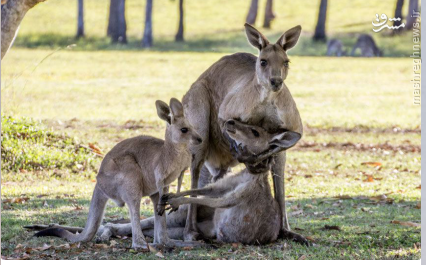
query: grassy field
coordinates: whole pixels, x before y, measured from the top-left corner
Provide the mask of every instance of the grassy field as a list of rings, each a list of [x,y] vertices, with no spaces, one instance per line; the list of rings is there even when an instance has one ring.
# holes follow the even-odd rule
[[[52,238],[32,238],[33,232],[23,229],[23,225],[56,223],[74,226],[84,226],[101,158],[93,152],[93,145],[105,153],[123,139],[144,133],[163,138],[165,125],[156,115],[154,103],[157,98],[166,101],[171,97],[181,98],[198,76],[222,56],[237,51],[256,52],[247,44],[241,27],[248,7],[247,1],[187,1],[186,44],[173,43],[177,17],[177,2],[168,0],[154,1],[154,48],[144,51],[139,46],[143,24],[144,1],[126,1],[129,45],[111,45],[105,36],[107,19],[108,1],[86,1],[86,28],[88,39],[76,42],[72,37],[75,31],[76,1],[49,0],[29,12],[22,25],[15,45],[2,61],[1,75],[2,147],[1,189],[2,193],[1,246],[2,258],[41,259],[420,259],[420,249],[420,204],[420,106],[413,106],[412,75],[412,42],[410,32],[394,37],[384,34],[373,35],[388,58],[330,58],[318,56],[325,53],[325,44],[314,44],[310,40],[316,20],[317,1],[275,1],[277,17],[271,30],[266,31],[267,37],[276,38],[285,30],[299,23],[304,29],[301,42],[290,52],[291,64],[287,83],[300,111],[306,132],[299,144],[288,152],[286,171],[286,196],[291,228],[309,237],[315,245],[310,248],[282,240],[265,246],[247,246],[236,244],[217,245],[214,249],[178,249],[163,251],[161,255],[152,253],[138,253],[130,249],[131,239],[125,237],[95,245],[95,241],[79,245]],[[341,37],[347,46],[353,45],[359,32],[371,32],[371,22],[377,10],[391,15],[395,1],[348,1],[331,1],[327,25],[329,35]],[[112,203],[107,206],[105,222],[128,218],[127,209],[115,207]],[[152,216],[152,204],[143,198],[142,213],[144,217]],[[184,187],[189,188],[189,173],[184,178]],[[341,7],[349,8],[355,12],[341,12]],[[75,42],[78,46],[66,48]]]
[[[131,0],[126,1],[126,13],[128,45],[111,45],[106,35],[109,1],[85,0],[85,18],[87,39],[76,41],[73,37],[76,32],[76,26],[77,6],[76,1],[56,0],[45,2],[34,8],[26,17],[22,24],[16,46],[33,48],[62,47],[72,44],[77,44],[76,50],[141,50],[141,43],[144,21],[145,1]],[[221,52],[254,51],[246,44],[243,30],[243,26],[250,2],[244,0],[209,0],[205,1],[185,0],[185,43],[175,43],[174,38],[177,28],[178,15],[177,1],[159,0],[154,3],[153,18],[154,46],[151,50],[164,51]],[[343,0],[329,3],[327,18],[327,33],[329,38],[340,38],[346,47],[350,51],[360,33],[369,33],[373,35],[379,47],[383,49],[385,56],[405,57],[412,52],[412,32],[407,32],[399,36],[392,36],[388,30],[373,34],[371,22],[375,19],[375,14],[379,12],[391,15],[394,11],[394,0],[387,0],[383,1]],[[261,30],[272,41],[276,41],[284,31],[297,25],[302,25],[303,29],[301,40],[297,47],[292,50],[292,54],[310,56],[325,55],[327,46],[323,43],[315,43],[310,40],[316,24],[319,1],[301,0],[296,2],[275,1],[274,8],[276,16],[271,29]],[[259,1],[259,11],[256,26],[260,28],[262,26],[265,1]],[[405,17],[407,9],[404,5],[403,13]],[[351,12],[341,12],[346,9]]]

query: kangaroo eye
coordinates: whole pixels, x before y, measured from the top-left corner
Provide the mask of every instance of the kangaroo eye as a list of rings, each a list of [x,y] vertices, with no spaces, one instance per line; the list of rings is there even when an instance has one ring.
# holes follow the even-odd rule
[[[267,65],[267,61],[265,60],[261,60],[260,63],[262,67],[263,65],[263,67]]]
[[[253,129],[251,130],[253,134],[255,137],[259,137],[260,136],[258,131],[257,131]]]
[[[284,62],[284,67],[289,67],[289,62]]]
[[[188,132],[188,128],[181,128],[181,132],[183,133],[187,133]]]

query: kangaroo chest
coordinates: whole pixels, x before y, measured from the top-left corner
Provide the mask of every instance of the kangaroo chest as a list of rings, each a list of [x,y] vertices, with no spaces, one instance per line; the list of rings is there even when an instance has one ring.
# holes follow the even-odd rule
[[[235,119],[248,124],[259,126],[267,130],[276,130],[286,123],[285,119],[287,115],[282,115],[284,110],[279,109],[275,102],[278,99],[276,94],[271,94],[265,95],[253,89],[239,89],[235,92],[228,95],[223,102],[219,110],[219,119],[221,120],[221,124],[230,119]],[[243,99],[248,102],[242,102]]]
[[[274,103],[274,99],[267,98],[262,101],[261,102],[258,96],[255,101],[248,104],[242,104],[236,95],[233,95],[223,102],[224,106],[221,106],[218,117],[219,119],[211,129],[210,134],[211,138],[209,148],[209,153],[206,162],[211,174],[215,175],[215,172],[222,168],[227,168],[238,164],[236,160],[230,153],[229,145],[223,136],[223,125],[226,120],[231,119],[235,119],[245,123],[261,127],[270,132],[274,132],[283,127],[284,127],[286,121],[283,121],[280,114],[281,112]]]
[[[177,161],[173,162],[174,166],[169,166],[168,168],[166,164],[163,167],[168,169],[165,174],[165,185],[169,185],[179,177],[181,173],[189,167],[191,162],[191,157],[188,155],[181,155],[180,157],[176,157]]]
[[[279,116],[277,107],[272,101],[267,101],[255,106],[249,114],[241,117],[241,121],[249,124],[258,126],[263,128],[267,131],[275,131],[281,127],[284,123]]]

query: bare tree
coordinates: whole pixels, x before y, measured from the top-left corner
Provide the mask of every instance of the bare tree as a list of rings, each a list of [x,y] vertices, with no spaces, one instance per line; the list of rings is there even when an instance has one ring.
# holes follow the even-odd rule
[[[12,0],[6,1],[2,0],[2,4],[1,11],[1,60],[3,58],[12,44],[15,38],[20,24],[26,13],[33,7],[40,2],[44,2],[46,0]]]
[[[405,29],[408,30],[412,29],[413,27],[413,23],[415,23],[417,18],[412,16],[414,15],[414,11],[419,12],[418,4],[418,0],[409,0],[408,12]]]
[[[265,13],[263,27],[266,28],[270,28],[271,26],[271,22],[275,17],[275,15],[273,11],[273,0],[267,0],[265,9]]]
[[[316,24],[315,32],[313,38],[316,41],[325,41],[326,39],[325,25],[326,21],[327,7],[327,0],[321,0],[320,3],[318,17],[317,26]]]
[[[125,17],[125,0],[110,0],[109,20],[107,32],[107,35],[111,37],[111,41],[114,43],[127,43],[126,29],[127,29]]]
[[[152,15],[153,1],[151,0],[147,0],[146,3],[145,22],[145,27],[142,42],[142,46],[146,48],[151,47],[153,43],[152,30]]]
[[[246,18],[246,22],[253,25],[255,22],[257,17],[258,7],[258,0],[252,0],[251,3],[248,14]]]
[[[178,42],[180,42],[184,41],[184,22],[183,24],[184,13],[183,4],[183,0],[179,0],[179,24],[177,33],[175,37],[175,41]]]
[[[84,0],[78,0],[78,14],[77,31],[76,38],[80,38],[85,36],[84,27]]]
[[[395,20],[393,26],[395,26],[397,27],[402,24],[402,20],[403,18],[402,13],[402,9],[404,2],[404,0],[397,0],[395,9],[395,13],[394,17],[397,18],[401,18],[401,20],[399,21]],[[402,28],[400,28],[398,29],[393,30],[394,35],[395,34],[400,33],[402,30]]]

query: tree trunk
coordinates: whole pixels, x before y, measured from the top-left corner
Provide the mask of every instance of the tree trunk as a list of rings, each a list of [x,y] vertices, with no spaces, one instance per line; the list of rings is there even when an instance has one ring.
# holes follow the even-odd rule
[[[394,17],[397,18],[401,18],[401,20],[399,21],[394,21],[393,27],[394,26],[398,26],[402,24],[402,18],[403,20],[402,13],[402,9],[404,2],[404,0],[397,0],[396,4],[395,13]],[[393,30],[394,35],[395,34],[400,33],[402,30],[402,28],[400,28],[398,29]]]
[[[275,15],[273,11],[273,0],[267,0],[265,9],[265,13],[263,27],[266,28],[270,28],[271,26],[271,22],[275,17]]]
[[[111,37],[112,43],[127,43],[126,29],[127,29],[125,17],[125,0],[111,0],[110,3],[109,22],[108,24],[107,35]]]
[[[1,60],[3,58],[12,44],[17,34],[17,31],[22,20],[29,9],[30,9],[40,2],[44,2],[46,0],[10,0],[2,6],[1,11]]]
[[[326,39],[325,27],[327,10],[327,0],[321,0],[319,10],[318,19],[313,38],[316,41],[325,41]]]
[[[413,25],[416,21],[417,17],[413,17],[414,15],[414,11],[417,12],[419,12],[418,4],[418,0],[409,0],[408,12],[405,29],[408,30],[412,29],[413,27]]]
[[[77,32],[76,37],[77,39],[85,36],[84,29],[84,0],[78,0],[78,19]]]
[[[183,0],[179,0],[179,24],[177,33],[175,37],[175,41],[178,42],[183,42],[184,40],[184,35],[183,37],[184,31],[184,26],[183,19],[184,13],[183,4]]]
[[[151,47],[153,43],[152,30],[152,15],[153,1],[151,0],[147,0],[146,3],[145,23],[144,34],[143,33],[142,46],[146,48],[147,48]]]
[[[258,0],[252,0],[251,3],[248,14],[246,18],[246,22],[249,24],[254,25],[255,22],[257,17],[258,7]]]

